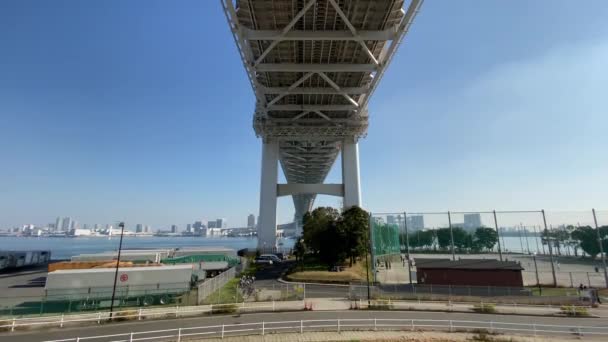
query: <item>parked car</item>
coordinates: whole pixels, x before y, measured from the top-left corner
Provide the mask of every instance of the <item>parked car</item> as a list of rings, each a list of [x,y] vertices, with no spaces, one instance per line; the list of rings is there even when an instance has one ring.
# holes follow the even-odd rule
[[[277,255],[271,254],[263,254],[256,258],[254,262],[257,264],[267,264],[280,263],[283,261],[276,256]]]

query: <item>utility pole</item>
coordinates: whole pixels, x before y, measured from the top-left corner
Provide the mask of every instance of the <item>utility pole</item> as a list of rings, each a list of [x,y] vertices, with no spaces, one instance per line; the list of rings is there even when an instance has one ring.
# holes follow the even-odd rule
[[[501,245],[500,238],[500,234],[498,225],[497,220],[496,210],[493,210],[493,215],[495,224],[495,228],[497,233],[498,239],[498,247],[499,257],[500,261],[503,261],[503,259]]]
[[[451,220],[451,215],[449,210],[447,213],[448,217],[449,229],[450,233],[451,245],[452,258],[455,262],[455,250],[453,232]]]
[[[545,209],[541,210],[543,219],[545,236],[546,234],[547,238],[547,242],[550,256],[550,260],[552,272],[553,282],[553,286],[556,287],[557,285],[555,269],[554,261],[553,257],[551,241],[547,227],[545,211]]]
[[[121,229],[121,233],[119,242],[119,246],[116,266],[115,275],[111,300],[110,312],[109,316],[111,321],[112,318],[114,305],[115,295],[117,283],[119,268],[121,253],[123,239],[124,231],[124,222],[119,222],[119,226]]]
[[[409,236],[407,223],[407,219],[406,212],[404,212],[404,225],[406,237],[407,258],[408,267],[409,281],[411,286],[413,284],[411,266],[410,249],[409,240]]]
[[[597,221],[595,209],[592,209],[593,216],[594,220],[598,242],[601,256],[603,265],[606,286],[608,289],[608,273],[606,261],[606,257],[604,253],[602,240]]]

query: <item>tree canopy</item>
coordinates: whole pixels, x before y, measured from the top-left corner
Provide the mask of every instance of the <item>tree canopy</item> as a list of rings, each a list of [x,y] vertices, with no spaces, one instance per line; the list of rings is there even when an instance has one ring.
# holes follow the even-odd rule
[[[304,215],[303,222],[303,236],[304,244],[309,251],[317,255],[322,262],[330,266],[336,265],[348,258],[352,264],[356,259],[367,251],[367,247],[369,231],[369,214],[361,208],[355,206],[348,209],[340,214],[336,209],[328,207],[323,207],[317,208],[311,212]]]

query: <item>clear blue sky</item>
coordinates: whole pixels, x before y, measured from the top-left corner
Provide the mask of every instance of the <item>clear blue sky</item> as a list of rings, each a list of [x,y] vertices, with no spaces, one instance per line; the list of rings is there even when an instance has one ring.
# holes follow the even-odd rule
[[[54,1],[2,0],[0,8],[0,227],[24,224],[53,222],[56,216],[71,216],[83,223],[104,223],[118,220],[155,225],[184,224],[199,219],[227,218],[231,226],[245,225],[247,215],[258,211],[261,142],[255,137],[251,125],[254,99],[218,1],[121,1]],[[408,210],[413,211],[512,209],[549,209],[564,210],[608,208],[608,95],[608,3],[604,1],[462,1],[427,1],[370,103],[371,122],[368,137],[360,142],[363,206],[374,211]],[[279,222],[288,222],[293,214],[291,198],[280,199]],[[320,196],[318,204],[339,205],[338,199]],[[327,181],[339,182],[339,162]]]

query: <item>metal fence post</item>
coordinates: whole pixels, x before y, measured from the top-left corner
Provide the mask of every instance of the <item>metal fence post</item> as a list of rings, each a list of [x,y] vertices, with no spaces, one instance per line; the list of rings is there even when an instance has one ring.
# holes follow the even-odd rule
[[[453,322],[451,319],[449,322],[449,331],[452,332],[453,332]]]
[[[16,318],[13,317],[11,329],[11,333],[12,332],[15,330],[16,322]]]
[[[138,311],[138,320],[141,320],[142,311],[141,307]]]
[[[135,333],[131,332],[130,334],[130,338],[129,341],[132,342],[133,340],[133,334]]]
[[[553,287],[557,287],[557,282],[555,270],[555,266],[553,256],[552,247],[551,243],[552,243],[551,239],[548,238],[548,232],[546,220],[545,209],[541,210],[543,221],[544,226],[544,230],[547,235],[548,248],[549,250],[551,267],[553,280]]]
[[[498,225],[497,220],[496,210],[493,210],[493,215],[495,226],[496,231],[497,233],[498,243],[498,247],[499,257],[500,261],[503,261],[502,250],[500,240],[500,234]]]
[[[262,324],[262,335],[265,335],[265,321],[263,321]]]
[[[374,331],[377,331],[377,320],[378,319],[374,318]]]
[[[300,323],[300,332],[302,335],[303,331],[303,320],[301,320]]]
[[[415,329],[414,323],[414,319],[411,319],[411,331],[414,331]]]
[[[100,324],[101,324],[101,312],[99,312],[98,315],[98,319],[97,323]]]
[[[338,319],[337,322],[337,332],[340,333],[340,319]]]
[[[62,314],[61,317],[60,325],[61,329],[63,327],[64,319],[64,314]]]
[[[596,230],[597,237],[600,251],[600,254],[602,261],[604,271],[604,275],[606,287],[608,287],[608,272],[606,260],[606,254],[604,253],[602,240],[600,234],[599,227],[597,221],[595,209],[592,209],[593,217]]]
[[[222,340],[224,338],[225,328],[224,324],[222,324],[221,335]]]
[[[178,328],[178,331],[177,342],[180,342],[181,340],[181,328]]]
[[[456,261],[455,256],[455,252],[454,239],[452,226],[451,219],[451,215],[449,210],[447,213],[448,218],[449,230],[450,232],[451,246],[452,260]]]

